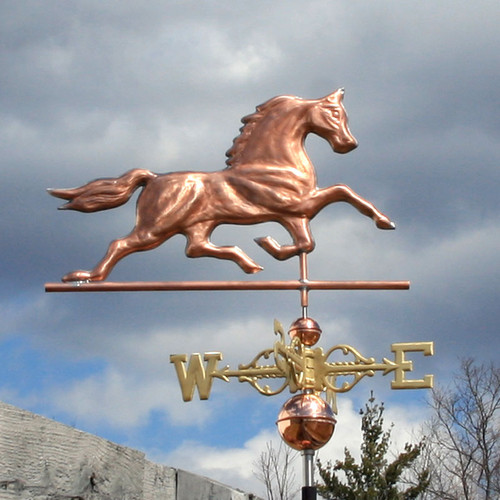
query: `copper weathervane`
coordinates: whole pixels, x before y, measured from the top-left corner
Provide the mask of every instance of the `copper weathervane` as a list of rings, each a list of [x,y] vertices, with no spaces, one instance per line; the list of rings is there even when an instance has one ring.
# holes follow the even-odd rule
[[[78,188],[49,190],[50,194],[68,201],[60,208],[88,212],[110,209],[126,203],[137,188],[143,188],[137,200],[136,225],[129,235],[111,242],[103,259],[90,271],[76,270],[65,275],[60,283],[46,283],[47,292],[235,290],[296,290],[300,292],[301,315],[289,329],[290,343],[286,343],[283,327],[276,320],[274,329],[279,338],[272,347],[257,354],[250,362],[235,369],[217,366],[223,353],[211,352],[201,355],[171,354],[170,361],[174,364],[185,402],[192,400],[196,387],[201,399],[208,399],[215,377],[228,382],[231,377],[248,383],[260,393],[269,396],[280,393],[286,388],[295,395],[284,404],[277,420],[278,432],[288,445],[304,453],[304,475],[303,500],[316,500],[316,491],[313,478],[314,451],[328,442],[335,428],[336,394],[348,391],[365,377],[374,375],[377,371],[395,376],[390,386],[394,389],[430,388],[433,384],[432,374],[419,379],[408,379],[407,373],[413,371],[413,362],[405,358],[408,352],[420,352],[427,357],[433,354],[433,342],[395,343],[390,346],[395,360],[384,359],[380,362],[362,355],[352,345],[337,345],[324,352],[322,348],[312,348],[318,341],[322,332],[317,322],[308,316],[309,290],[401,290],[409,288],[409,281],[318,281],[309,279],[307,256],[315,247],[309,223],[327,204],[344,201],[374,221],[377,228],[388,230],[395,229],[394,223],[371,203],[342,183],[318,189],[315,170],[304,148],[306,135],[313,133],[325,139],[337,153],[349,153],[358,144],[348,127],[347,115],[343,103],[344,90],[340,89],[323,98],[306,99],[290,96],[275,97],[257,107],[255,112],[242,119],[243,127],[227,153],[226,169],[212,172],[178,172],[159,174],[143,169],[134,169],[117,178],[98,179]],[[134,252],[154,249],[176,234],[183,234],[187,240],[185,253],[190,258],[206,256],[235,261],[245,273],[253,274],[263,269],[237,246],[217,246],[210,241],[211,233],[221,224],[251,225],[271,221],[281,223],[291,236],[291,243],[281,244],[269,236],[257,238],[255,242],[277,260],[284,260],[298,255],[300,275],[296,281],[203,281],[107,282],[106,278],[121,259]],[[262,381],[278,380],[274,388]]]
[[[315,247],[308,222],[326,205],[341,201],[350,203],[364,215],[372,218],[379,229],[394,229],[395,225],[370,202],[362,198],[346,185],[339,184],[320,189],[317,185],[315,170],[304,148],[306,135],[313,133],[325,139],[337,153],[347,153],[357,147],[357,141],[349,131],[346,112],[342,103],[344,91],[340,89],[324,98],[308,100],[290,96],[276,97],[257,107],[256,112],[242,119],[244,125],[229,151],[226,169],[213,172],[177,172],[165,174],[156,174],[148,170],[134,169],[118,178],[98,179],[76,189],[49,189],[50,194],[69,201],[60,209],[94,212],[114,208],[124,204],[138,187],[143,188],[137,203],[136,225],[129,235],[111,243],[104,258],[91,271],[74,271],[63,276],[63,282],[99,281],[105,280],[117,262],[131,253],[155,248],[176,234],[184,234],[187,240],[186,253],[188,257],[210,256],[234,261],[247,273],[255,273],[263,269],[243,251],[235,246],[217,246],[210,242],[211,232],[220,224],[233,224],[246,225],[274,221],[283,225],[292,236],[293,244],[281,245],[269,236],[256,239],[257,244],[277,259],[284,260],[303,252],[310,253]]]

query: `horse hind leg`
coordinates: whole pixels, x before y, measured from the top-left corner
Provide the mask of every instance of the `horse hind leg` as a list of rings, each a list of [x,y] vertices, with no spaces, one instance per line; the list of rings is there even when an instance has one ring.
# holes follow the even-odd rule
[[[109,246],[104,258],[90,271],[80,270],[74,271],[65,275],[62,279],[63,282],[92,281],[101,281],[106,279],[116,264],[122,259],[133,252],[149,250],[155,248],[165,241],[170,235],[161,238],[155,237],[149,234],[145,236],[134,231],[126,237],[112,241]]]
[[[242,268],[245,273],[253,274],[264,269],[254,261],[242,250],[236,246],[217,246],[210,242],[209,237],[213,227],[203,224],[199,224],[192,227],[185,232],[187,243],[185,252],[187,257],[194,258],[205,256],[221,259],[232,260]]]

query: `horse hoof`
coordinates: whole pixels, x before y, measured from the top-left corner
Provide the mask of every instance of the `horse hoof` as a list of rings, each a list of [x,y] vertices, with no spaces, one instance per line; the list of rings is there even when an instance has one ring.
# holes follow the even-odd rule
[[[91,273],[87,271],[74,271],[63,276],[62,281],[63,282],[72,282],[87,281],[91,281]]]
[[[259,265],[256,265],[252,267],[245,270],[246,273],[249,274],[255,274],[263,270],[264,269],[263,267]]]
[[[272,237],[268,236],[264,237],[254,238],[254,240],[258,245],[273,256],[277,257],[276,256],[280,248],[280,246]]]
[[[274,242],[273,238],[269,236],[265,236],[267,237],[262,237],[254,238],[254,241],[260,246],[265,248]]]
[[[377,228],[385,230],[394,230],[396,227],[395,223],[389,220],[390,219],[383,218],[385,219],[380,219],[376,221],[376,224]]]

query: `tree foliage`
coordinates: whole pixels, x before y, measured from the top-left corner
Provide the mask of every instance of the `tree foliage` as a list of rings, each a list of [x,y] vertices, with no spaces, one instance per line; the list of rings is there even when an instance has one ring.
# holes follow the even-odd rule
[[[496,500],[500,498],[500,368],[492,364],[482,366],[475,363],[470,359],[462,361],[461,370],[455,377],[453,385],[446,389],[434,389],[430,403],[433,413],[432,418],[424,425],[423,432],[426,438],[426,448],[421,467],[431,469],[431,483],[425,498],[445,500]]]
[[[362,416],[361,428],[363,439],[361,447],[360,463],[358,464],[349,450],[345,449],[345,457],[343,461],[337,460],[333,465],[330,461],[324,466],[319,459],[317,465],[323,484],[317,487],[319,492],[325,499],[340,500],[403,500],[416,499],[427,488],[429,481],[427,470],[421,471],[415,484],[404,487],[403,482],[403,473],[410,468],[421,452],[423,444],[406,444],[404,450],[394,460],[389,461],[388,457],[390,443],[391,429],[384,430],[383,423],[384,404],[375,404],[375,399],[372,395],[364,409],[359,411]]]

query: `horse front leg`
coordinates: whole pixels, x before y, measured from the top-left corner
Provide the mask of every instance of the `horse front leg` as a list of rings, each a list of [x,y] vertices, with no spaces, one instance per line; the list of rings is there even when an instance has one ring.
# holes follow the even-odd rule
[[[269,236],[255,239],[256,243],[278,260],[285,260],[302,252],[310,253],[315,248],[315,243],[312,237],[309,225],[309,218],[305,217],[287,218],[280,221],[288,231],[292,237],[294,244],[290,245],[281,245]]]
[[[326,205],[337,202],[347,202],[357,209],[361,213],[366,216],[372,218],[375,222],[378,229],[391,230],[395,229],[395,223],[390,220],[386,215],[381,212],[370,202],[360,196],[349,187],[342,184],[338,184],[327,188],[319,189],[312,196],[310,202],[311,211],[313,216]]]
[[[187,229],[184,233],[187,239],[187,243],[185,252],[187,257],[194,258],[205,256],[214,257],[220,259],[232,260],[242,268],[247,274],[254,274],[264,269],[254,261],[242,250],[236,246],[217,246],[210,242],[209,238],[214,227],[212,223],[198,223]]]

